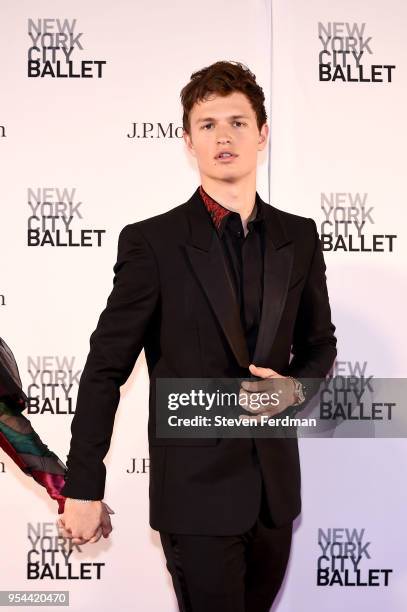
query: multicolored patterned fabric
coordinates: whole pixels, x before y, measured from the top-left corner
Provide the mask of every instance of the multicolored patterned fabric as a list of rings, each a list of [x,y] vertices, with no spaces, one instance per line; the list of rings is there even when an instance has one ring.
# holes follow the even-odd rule
[[[51,498],[56,500],[58,504],[58,515],[64,512],[65,497],[59,493],[64,485],[67,468],[54,452],[49,449],[32,427],[30,421],[21,413],[26,407],[28,399],[23,390],[16,361],[12,352],[4,340],[0,337],[0,446],[11,458],[25,474],[33,478],[46,489]]]
[[[219,235],[222,236],[227,222],[227,219],[231,217],[235,217],[234,221],[235,227],[241,224],[239,214],[228,209],[212,198],[204,189],[201,184],[199,187],[199,192],[206,208]],[[251,224],[260,222],[264,217],[264,213],[262,210],[261,204],[258,198],[257,198],[248,222],[248,228]]]
[[[207,210],[208,211],[217,230],[221,231],[226,218],[231,214],[230,210],[224,207],[210,196],[206,192],[201,184],[199,187],[199,192]]]

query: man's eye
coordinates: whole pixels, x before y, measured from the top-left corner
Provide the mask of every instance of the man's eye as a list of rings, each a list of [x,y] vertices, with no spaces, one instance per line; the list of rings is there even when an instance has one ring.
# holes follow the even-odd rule
[[[232,123],[237,124],[239,125],[237,126],[242,126],[246,125],[246,123],[236,120]],[[201,129],[205,129],[213,125],[212,121],[211,123],[204,124],[201,128]]]

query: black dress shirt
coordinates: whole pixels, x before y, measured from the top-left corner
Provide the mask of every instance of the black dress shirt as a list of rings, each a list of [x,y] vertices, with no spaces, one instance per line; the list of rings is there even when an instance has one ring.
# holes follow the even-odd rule
[[[256,344],[260,320],[263,295],[264,236],[264,214],[260,200],[256,195],[255,208],[255,217],[248,221],[247,226],[248,232],[245,237],[240,214],[224,207],[207,194],[201,184],[199,191],[203,202],[211,217],[223,247],[224,256],[233,281],[237,301],[240,307],[241,320],[247,343],[250,359],[252,361]]]

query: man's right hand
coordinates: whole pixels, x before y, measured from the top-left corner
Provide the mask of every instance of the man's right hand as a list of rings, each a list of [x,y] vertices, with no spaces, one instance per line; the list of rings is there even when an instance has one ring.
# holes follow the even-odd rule
[[[107,539],[113,528],[111,523],[109,514],[114,514],[114,512],[104,501],[99,501],[81,502],[70,498],[66,498],[64,508],[64,513],[58,518],[57,525],[59,533],[64,537],[71,539],[73,544],[93,543],[98,541],[102,535]]]

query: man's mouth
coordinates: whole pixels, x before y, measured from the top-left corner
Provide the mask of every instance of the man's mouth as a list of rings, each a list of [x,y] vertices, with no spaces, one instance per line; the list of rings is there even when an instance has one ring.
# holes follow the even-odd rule
[[[222,152],[218,154],[217,154],[215,158],[216,159],[226,159],[234,157],[237,157],[237,155],[231,152]]]

